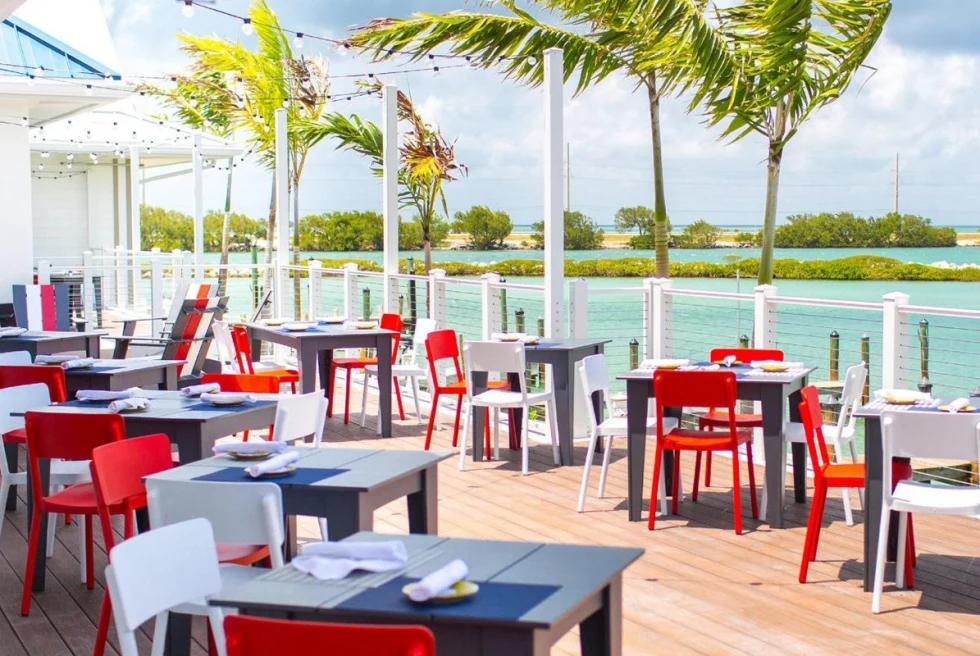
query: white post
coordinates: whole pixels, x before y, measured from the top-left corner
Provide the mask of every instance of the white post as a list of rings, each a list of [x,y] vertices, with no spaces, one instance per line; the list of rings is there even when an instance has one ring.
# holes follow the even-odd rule
[[[500,323],[500,308],[499,291],[500,275],[495,273],[486,273],[481,276],[481,321],[482,339],[487,340],[491,339],[492,334]]]
[[[125,253],[125,248],[122,244],[116,247],[114,261],[115,265],[116,293],[116,306],[120,308],[124,307],[127,296],[126,289],[127,289],[126,280],[126,269],[125,262],[127,257]]]
[[[395,84],[385,83],[382,89],[382,133],[383,141],[382,182],[383,196],[382,200],[383,218],[383,269],[385,276],[385,287],[384,302],[386,311],[394,311],[397,307],[397,292],[392,293],[389,276],[398,273],[399,261],[398,171],[399,164],[398,141],[397,89]]]
[[[162,262],[159,256],[154,256],[150,261],[150,316],[155,318],[152,322],[152,336],[159,336],[163,329],[164,306],[163,297],[163,267]]]
[[[288,140],[287,111],[282,108],[275,110],[274,128],[275,142],[275,172],[277,239],[277,263],[275,283],[277,287],[275,295],[275,307],[277,316],[284,317],[287,310],[284,291],[286,287],[285,277],[281,275],[285,270],[280,267],[288,262],[289,246],[289,166],[288,161],[289,151]]]
[[[37,284],[42,285],[50,284],[51,268],[51,263],[47,260],[39,260],[37,263]]]
[[[183,252],[179,249],[174,249],[172,252],[172,267],[171,271],[172,287],[173,292],[176,293],[176,291],[179,287],[183,277]]]
[[[195,134],[193,138],[192,155],[194,202],[194,252],[195,277],[200,280],[204,278],[204,214],[203,191],[203,166],[201,135]]]
[[[757,349],[775,348],[776,344],[776,322],[775,307],[768,299],[776,295],[777,291],[776,287],[771,285],[760,285],[754,288],[754,342],[752,346]]]
[[[588,284],[586,280],[580,278],[569,282],[569,317],[570,321],[569,330],[569,337],[573,339],[580,339],[588,337]]]
[[[561,49],[549,48],[544,53],[544,86],[545,94],[544,121],[545,137],[544,168],[544,302],[545,336],[549,338],[559,338],[563,337],[564,251],[563,179],[563,54]]]
[[[645,317],[644,336],[645,358],[664,358],[669,357],[672,349],[670,345],[672,328],[672,300],[669,293],[672,284],[670,279],[649,278],[644,281],[646,309]]]
[[[323,267],[321,262],[312,258],[308,263],[309,317],[314,320],[319,316],[324,314],[322,307],[322,271]]]
[[[83,278],[82,287],[82,300],[84,317],[88,324],[88,328],[100,327],[95,312],[95,287],[93,271],[93,254],[91,250],[87,250],[82,253],[83,261],[83,267],[82,274]],[[103,294],[104,292],[104,282],[103,284]]]
[[[355,263],[345,263],[342,268],[344,273],[344,304],[346,317],[350,320],[358,318],[356,306],[358,299],[358,275],[357,277],[358,265]]]
[[[446,274],[445,270],[439,269],[431,269],[429,279],[429,316],[434,319],[438,328],[441,329],[445,328],[446,320],[445,285],[444,279]]]
[[[140,181],[140,156],[138,147],[134,146],[130,148],[130,166],[129,170],[130,176],[130,217],[133,243],[132,244],[134,250],[141,250],[142,243],[141,238],[141,209],[142,201]]]
[[[883,296],[883,329],[882,352],[882,388],[899,388],[903,386],[902,379],[902,371],[909,369],[909,343],[902,329],[902,308],[909,304],[909,295],[897,291]]]

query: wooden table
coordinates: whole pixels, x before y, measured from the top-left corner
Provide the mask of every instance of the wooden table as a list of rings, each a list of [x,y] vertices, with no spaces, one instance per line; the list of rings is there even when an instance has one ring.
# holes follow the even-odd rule
[[[19,336],[0,338],[0,352],[27,351],[31,354],[32,360],[38,355],[49,355],[80,351],[85,352],[87,357],[100,358],[100,338],[107,333],[101,332],[68,332],[46,331],[29,331]]]
[[[574,416],[576,400],[576,364],[587,356],[603,353],[603,346],[612,339],[543,339],[539,344],[525,345],[525,356],[527,364],[542,364],[551,365],[551,388],[555,396],[561,465],[574,465]],[[485,414],[482,408],[472,410],[472,432],[470,438],[473,442],[473,457],[477,462],[483,459],[482,440]],[[486,390],[486,375],[474,372],[474,394]],[[522,425],[523,409],[515,409],[514,422],[518,428]],[[595,397],[591,411],[600,413],[600,404]],[[512,389],[516,389],[519,382],[516,375],[511,375]],[[517,434],[521,440],[521,433],[518,429]]]
[[[130,359],[118,360],[106,359],[96,361],[93,367],[70,369],[65,371],[67,391],[71,397],[79,390],[98,390],[119,391],[135,387],[151,390],[176,390],[178,381],[178,369],[186,363],[179,360],[143,359]]]
[[[807,385],[808,374],[816,368],[808,367],[788,373],[753,372],[749,366],[736,366],[731,368],[737,375],[737,392],[739,400],[760,401],[762,406],[764,447],[766,465],[765,480],[769,490],[767,513],[767,520],[772,528],[784,528],[783,509],[785,481],[785,464],[783,460],[783,429],[787,404],[791,421],[799,421],[800,390]],[[654,398],[652,370],[635,370],[617,378],[627,383],[628,449],[628,505],[630,521],[640,521],[642,513],[643,485],[645,470],[646,428],[649,400]],[[806,502],[806,445],[793,443],[791,447],[793,462],[795,498],[798,503]],[[664,452],[664,473],[672,472],[673,453]],[[673,409],[672,416],[679,416],[681,409]],[[671,479],[666,477],[667,489],[671,489]]]
[[[403,538],[410,556],[404,569],[379,574],[357,572],[338,582],[321,582],[288,566],[265,574],[231,590],[221,592],[210,600],[213,605],[235,608],[245,614],[327,622],[421,624],[434,631],[438,656],[545,656],[562,636],[578,625],[582,656],[620,656],[622,652],[622,572],[643,554],[642,549],[494,541],[413,535]],[[458,558],[468,563],[470,579],[482,587],[473,599],[454,605],[415,605],[403,598],[400,589],[406,583],[420,578]],[[391,540],[393,536],[360,532],[348,539],[355,541]]]
[[[278,327],[252,323],[246,325],[252,344],[253,358],[261,354],[261,342],[266,341],[296,350],[299,364],[301,393],[310,393],[316,390],[318,367],[320,387],[329,399],[332,392],[329,383],[329,378],[333,355],[333,350],[351,348],[375,348],[379,371],[378,382],[379,394],[380,434],[386,438],[392,435],[391,409],[392,391],[391,355],[394,332],[378,328],[363,330],[327,325],[317,325],[305,331],[287,331]],[[331,397],[331,409],[334,401]]]

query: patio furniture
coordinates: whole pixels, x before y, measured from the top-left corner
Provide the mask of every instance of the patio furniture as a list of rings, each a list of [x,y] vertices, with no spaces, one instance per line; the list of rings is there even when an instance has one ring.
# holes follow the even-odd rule
[[[30,612],[32,592],[41,591],[35,588],[35,579],[40,578],[42,587],[46,559],[41,536],[48,536],[48,513],[69,514],[83,517],[84,540],[86,583],[88,589],[94,589],[94,548],[92,518],[98,513],[94,487],[89,483],[73,485],[52,494],[48,490],[50,479],[49,470],[45,470],[43,480],[39,460],[61,459],[67,461],[90,461],[93,448],[103,444],[124,439],[125,430],[122,418],[117,415],[52,414],[28,411],[25,422],[27,435],[29,473],[33,503],[21,609],[21,614],[25,616]],[[122,509],[111,508],[110,512],[117,515]]]
[[[863,489],[865,481],[865,466],[859,463],[847,464],[831,462],[824,434],[824,427],[818,389],[815,385],[802,389],[800,411],[806,441],[814,472],[814,494],[810,512],[799,578],[800,583],[806,583],[809,563],[815,561],[826,500],[829,488],[840,488],[846,492],[850,488]],[[892,463],[892,477],[895,482],[911,476],[911,468],[900,463]],[[913,558],[906,559],[906,575],[911,581]],[[913,547],[910,533],[906,548],[911,551]],[[830,429],[837,428],[831,424]]]
[[[555,465],[560,465],[557,420],[557,408],[552,390],[528,393],[524,376],[526,365],[524,345],[504,342],[469,342],[464,344],[463,357],[465,372],[467,403],[470,410],[465,417],[463,435],[468,435],[467,427],[472,415],[474,424],[480,408],[494,411],[495,457],[499,457],[497,441],[499,437],[499,413],[501,409],[520,408],[527,414],[531,406],[544,406],[549,426]],[[517,390],[486,389],[486,376],[490,373],[516,374]],[[523,423],[522,456],[522,475],[527,475],[529,467],[529,418],[525,415]],[[474,457],[478,456],[479,446],[477,435],[484,432],[475,427],[472,440]],[[460,447],[459,469],[464,470],[466,450],[464,445]],[[478,381],[474,375],[480,376]]]
[[[225,619],[225,631],[229,656],[267,656],[277,654],[296,656],[307,653],[312,645],[330,645],[330,651],[345,656],[435,656],[435,640],[431,631],[421,626],[366,625],[333,624],[271,619],[231,615]]]
[[[252,341],[251,352],[260,353],[262,340],[285,346],[296,350],[300,373],[300,392],[306,394],[316,390],[318,369],[321,388],[334,407],[334,400],[329,382],[329,374],[332,368],[333,353],[334,349],[361,348],[375,348],[380,371],[379,380],[379,411],[381,418],[381,435],[389,438],[392,434],[391,412],[392,380],[391,375],[393,332],[382,328],[363,329],[341,326],[317,325],[303,331],[290,331],[277,327],[260,324],[250,324],[246,327]]]
[[[226,655],[223,624],[224,614],[222,608],[208,605],[208,599],[222,589],[224,568],[219,569],[212,528],[206,519],[194,519],[189,521],[163,527],[138,535],[115,546],[110,554],[110,562],[105,571],[122,656],[138,656],[136,633],[141,625],[155,617],[152,656],[162,656],[169,628],[175,623],[181,623],[178,618],[170,617],[173,611],[208,617],[218,656]]]
[[[219,385],[222,392],[227,392],[253,394],[278,394],[281,386],[281,380],[275,375],[226,374],[204,374],[201,379],[200,385],[215,383]],[[243,441],[249,441],[249,430],[243,431]],[[268,426],[270,439],[273,432],[274,424]]]
[[[218,286],[216,282],[203,281],[205,282],[183,282],[177,286],[171,306],[167,317],[139,317],[123,319],[123,327],[120,335],[109,337],[116,342],[112,359],[123,359],[128,355],[128,350],[131,345],[144,346],[161,346],[174,337],[180,335],[180,331],[176,330],[178,321],[187,306],[187,300],[199,307],[206,307],[206,300],[217,296]],[[135,335],[137,324],[144,321],[159,322],[164,322],[158,335],[154,335],[140,337]]]
[[[33,331],[61,331],[84,330],[85,321],[77,322],[77,326],[73,326],[70,319],[70,286],[65,283],[51,284],[12,285],[12,294],[16,326]]]
[[[286,614],[328,622],[424,625],[434,633],[437,656],[479,655],[484,656],[539,656],[550,653],[551,646],[577,625],[582,656],[622,656],[624,650],[622,632],[622,572],[643,554],[642,549],[465,539],[413,535],[404,540],[409,557],[403,569],[383,575],[357,572],[339,581],[323,582],[308,576],[299,576],[293,567],[270,571],[234,590],[225,590],[210,599],[212,604],[241,610],[249,615],[281,617]],[[466,604],[451,605],[431,604],[417,605],[405,602],[401,588],[459,558],[469,565],[468,579],[480,585],[480,591]],[[392,540],[390,535],[359,533],[349,540],[360,541]]]
[[[883,448],[882,456],[887,464],[897,458],[927,457],[940,459],[980,461],[980,412],[951,413],[924,409],[901,411],[886,411],[882,414]],[[880,613],[885,564],[887,556],[891,510],[898,513],[898,545],[906,544],[910,513],[974,516],[980,515],[980,488],[973,486],[930,485],[926,482],[916,482],[910,479],[893,481],[893,468],[889,467],[884,469],[882,507],[875,561],[872,613]],[[911,557],[910,548],[898,548],[896,562],[896,588],[904,588],[905,559]],[[939,434],[943,439],[934,439]]]
[[[89,357],[98,358],[101,354],[101,337],[105,334],[100,332],[29,331],[19,336],[11,336],[0,338],[0,352],[23,351],[29,351],[32,361],[38,355],[48,355],[82,351]]]
[[[64,403],[67,399],[66,377],[63,369],[59,367],[28,365],[0,365],[0,389],[40,383],[45,385],[48,390],[48,401],[31,408],[17,408],[17,410],[24,411],[55,403]],[[13,445],[26,444],[27,436],[22,421],[19,427],[3,432],[2,439],[4,443]],[[16,470],[16,459],[11,463],[12,471]]]
[[[22,351],[18,351],[0,352],[0,365],[29,365],[33,364],[33,359],[29,351],[24,350]]]
[[[213,344],[217,351],[218,358],[221,368],[220,373],[229,374],[243,373],[240,368],[237,359],[237,354],[230,326],[222,320],[215,320],[212,324],[212,329],[214,338]]]
[[[337,370],[341,369],[345,371],[345,391],[344,424],[349,423],[349,415],[351,384],[353,371],[366,369],[370,365],[378,366],[378,357],[360,357],[344,358],[334,358],[330,372],[329,386],[331,399],[335,398],[335,382]],[[394,367],[397,360],[403,327],[403,320],[398,314],[386,313],[381,315],[380,328],[392,332],[391,363],[390,369],[394,373]],[[401,421],[405,419],[400,389],[397,383],[393,378],[393,389],[396,397]],[[332,417],[333,403],[327,415]]]
[[[181,360],[147,359],[137,359],[115,360],[107,359],[96,361],[92,367],[69,369],[65,371],[66,387],[70,398],[78,390],[94,390],[121,391],[135,387],[151,390],[176,390],[178,386],[178,372],[186,363]]]
[[[652,509],[657,496],[665,449],[674,452],[672,510],[677,514],[680,494],[679,485],[680,458],[683,451],[705,452],[709,454],[714,451],[730,451],[732,455],[733,481],[734,525],[736,534],[741,534],[742,528],[739,447],[744,444],[746,448],[752,517],[758,518],[758,508],[755,485],[751,430],[739,429],[736,424],[735,405],[737,394],[736,375],[729,371],[669,371],[659,370],[654,372],[653,381],[656,403],[657,440],[648,528],[653,531],[656,517]],[[696,430],[676,427],[666,432],[665,407],[709,407],[727,410],[729,423],[726,431]]]
[[[427,336],[436,329],[436,320],[425,318],[418,318],[416,322],[410,349],[402,355],[401,362],[392,366],[395,388],[399,389],[398,378],[410,378],[417,419],[417,423],[421,425],[421,415],[419,397],[419,378],[426,378],[426,371],[419,365],[419,351],[423,349]],[[379,367],[375,364],[369,364],[364,369],[361,405],[361,426],[365,428],[366,416],[368,383],[370,378],[377,376]],[[404,412],[400,418],[404,419]]]
[[[602,415],[588,414],[590,430],[589,445],[583,472],[577,507],[577,512],[583,512],[588,485],[590,471],[599,438],[604,437],[603,456],[597,493],[598,498],[603,498],[613,439],[627,437],[628,433],[627,418],[616,414],[613,408],[609,387],[610,383],[606,360],[603,354],[587,356],[582,361],[580,372],[584,403],[591,406],[595,395],[599,394],[600,404],[604,404],[608,417],[602,420]],[[652,439],[657,433],[657,421],[655,417],[649,417],[647,421],[647,433]],[[667,514],[667,502],[666,487],[661,479],[661,514]],[[678,425],[677,419],[670,417],[664,417],[665,429],[669,431]]]
[[[233,326],[230,331],[235,354],[235,360],[239,373],[253,375],[259,374],[276,376],[282,384],[289,384],[293,393],[297,393],[297,384],[299,380],[299,372],[295,369],[290,368],[273,361],[253,361],[250,342],[247,330],[241,326]]]

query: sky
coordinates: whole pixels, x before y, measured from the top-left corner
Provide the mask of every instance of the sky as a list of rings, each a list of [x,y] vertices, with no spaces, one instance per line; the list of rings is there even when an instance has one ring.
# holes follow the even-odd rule
[[[786,149],[780,188],[779,218],[802,212],[851,211],[864,216],[890,212],[894,202],[896,153],[899,157],[898,210],[928,216],[938,224],[973,225],[980,223],[980,174],[976,154],[980,138],[980,39],[980,4],[958,0],[897,0],[884,34],[867,63],[878,71],[808,121]],[[543,93],[506,80],[494,72],[460,68],[441,72],[395,73],[382,76],[409,93],[426,118],[456,142],[457,159],[469,168],[469,177],[451,184],[447,193],[451,212],[482,204],[507,211],[518,226],[539,220],[543,205]],[[614,76],[575,98],[566,88],[565,137],[570,154],[570,205],[605,226],[621,206],[653,205],[650,133],[646,96],[623,77]],[[732,145],[719,140],[717,130],[705,128],[701,115],[687,113],[684,99],[663,100],[662,123],[668,211],[675,226],[702,219],[718,225],[760,226],[764,201],[766,140],[754,135]],[[134,76],[179,71],[185,64],[175,33],[214,34],[253,45],[255,37],[242,36],[240,21],[199,8],[187,19],[173,0],[101,0],[123,74]],[[300,208],[302,214],[354,209],[381,210],[381,189],[363,159],[322,144],[314,149],[302,180]],[[338,39],[371,18],[474,7],[463,0],[269,0],[285,28]],[[257,216],[267,214],[271,175],[247,162],[235,170],[233,209]],[[304,54],[322,53],[329,61],[333,76],[396,71],[401,64],[375,64],[306,39]],[[188,212],[193,209],[190,176],[147,184],[146,202]],[[375,97],[335,103],[333,109],[380,122],[380,103]],[[223,205],[225,175],[216,171],[205,173],[207,209]],[[247,0],[217,0],[217,7],[239,15],[246,14]],[[334,95],[354,89],[353,80],[339,77],[332,82]]]

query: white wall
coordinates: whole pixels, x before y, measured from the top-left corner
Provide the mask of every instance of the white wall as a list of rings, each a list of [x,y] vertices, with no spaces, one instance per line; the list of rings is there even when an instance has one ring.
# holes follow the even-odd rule
[[[89,242],[88,213],[88,189],[86,174],[71,177],[32,179],[34,259],[49,259],[56,269],[61,265],[80,264],[82,252],[86,249]]]
[[[12,297],[11,284],[31,284],[33,272],[33,244],[29,136],[28,129],[17,125],[0,124],[0,198],[4,199],[0,213],[0,253],[0,302],[10,302]]]
[[[92,249],[115,246],[115,233],[113,222],[112,167],[108,165],[100,165],[89,168],[86,178],[87,186],[88,232],[87,248]]]

